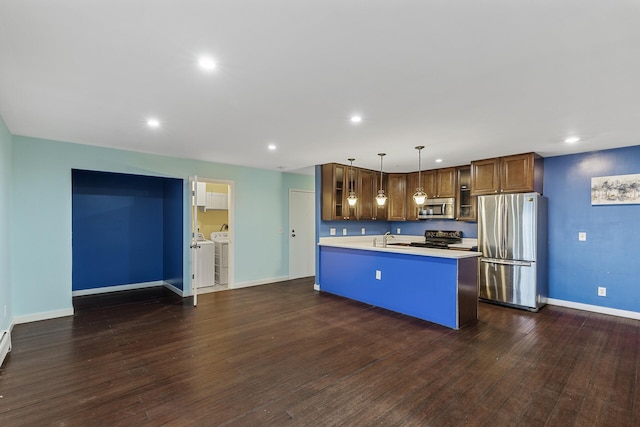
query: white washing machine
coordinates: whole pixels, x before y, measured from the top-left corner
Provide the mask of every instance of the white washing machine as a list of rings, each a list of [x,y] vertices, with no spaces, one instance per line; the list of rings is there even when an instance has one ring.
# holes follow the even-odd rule
[[[229,233],[226,231],[222,232],[212,232],[209,237],[215,246],[215,262],[214,275],[215,283],[221,285],[228,285],[228,271],[229,257],[228,253],[229,245]]]
[[[194,249],[196,260],[196,287],[200,288],[212,286],[215,284],[215,243],[210,240],[206,240],[201,233],[198,233],[198,237],[197,244],[201,247]]]

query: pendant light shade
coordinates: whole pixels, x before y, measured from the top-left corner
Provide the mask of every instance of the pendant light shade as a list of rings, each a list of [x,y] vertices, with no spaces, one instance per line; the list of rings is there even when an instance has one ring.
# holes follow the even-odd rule
[[[350,161],[350,167],[348,177],[349,175],[349,185],[350,189],[348,198],[347,199],[349,206],[355,206],[357,202],[358,199],[356,194],[354,190],[354,182],[351,180],[355,181],[355,179],[352,172],[353,168],[353,164],[354,158],[347,159]]]
[[[418,206],[424,206],[427,196],[427,195],[423,190],[421,183],[421,151],[425,146],[416,146],[415,149],[417,149],[419,153],[419,165],[418,174],[419,172],[418,187],[413,196],[414,203]]]
[[[381,164],[380,171],[380,189],[378,190],[378,194],[375,199],[378,206],[382,207],[386,204],[387,198],[382,187],[383,181],[383,157],[387,154],[385,153],[377,153],[380,157]]]

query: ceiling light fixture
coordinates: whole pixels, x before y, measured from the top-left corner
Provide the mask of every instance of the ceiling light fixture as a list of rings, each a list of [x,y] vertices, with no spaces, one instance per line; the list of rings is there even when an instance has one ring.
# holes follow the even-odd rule
[[[387,198],[382,187],[383,181],[383,157],[387,154],[385,153],[377,153],[380,157],[381,166],[380,167],[380,189],[378,190],[378,194],[375,199],[378,206],[383,206],[386,204]]]
[[[416,146],[415,149],[417,149],[419,153],[419,165],[418,174],[419,172],[418,181],[418,187],[413,195],[413,199],[416,205],[421,207],[424,205],[427,195],[423,190],[421,183],[421,151],[425,146]]]
[[[160,123],[158,119],[153,118],[149,118],[147,121],[147,125],[152,128],[158,128],[160,125]]]
[[[576,143],[580,141],[580,138],[576,136],[572,136],[574,137],[567,137],[564,141],[565,143],[572,144]]]
[[[214,60],[210,57],[205,56],[201,56],[198,61],[199,67],[206,71],[211,71],[215,69],[217,65],[216,64]]]
[[[277,148],[275,144],[269,144],[268,147],[268,149],[272,151],[276,150],[276,148]]]
[[[352,123],[360,123],[362,121],[362,117],[357,115],[353,116],[350,119]]]
[[[436,163],[440,163],[444,160],[440,159],[436,159],[435,161]]]
[[[348,204],[351,206],[355,206],[357,202],[358,199],[356,194],[354,190],[354,183],[355,179],[353,171],[353,164],[354,158],[351,158],[347,160],[350,161],[350,167],[348,176],[349,178],[349,184],[350,188],[349,195],[347,198]]]

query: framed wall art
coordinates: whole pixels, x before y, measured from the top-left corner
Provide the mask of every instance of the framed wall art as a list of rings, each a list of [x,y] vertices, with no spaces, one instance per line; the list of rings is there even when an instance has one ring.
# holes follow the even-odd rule
[[[640,204],[640,174],[630,174],[628,175],[622,175],[599,177],[591,177],[591,204],[596,205]]]

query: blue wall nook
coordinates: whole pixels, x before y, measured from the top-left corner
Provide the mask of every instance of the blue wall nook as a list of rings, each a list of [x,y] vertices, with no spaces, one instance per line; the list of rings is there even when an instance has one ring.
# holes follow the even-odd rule
[[[179,179],[73,169],[72,174],[72,290],[76,292],[125,285],[131,285],[164,280],[179,290],[183,290],[183,180]]]

